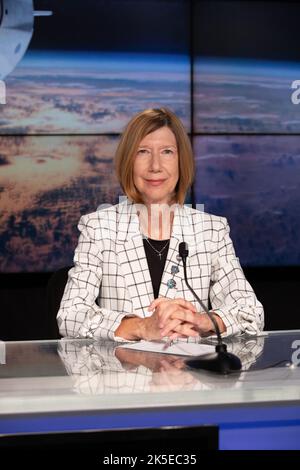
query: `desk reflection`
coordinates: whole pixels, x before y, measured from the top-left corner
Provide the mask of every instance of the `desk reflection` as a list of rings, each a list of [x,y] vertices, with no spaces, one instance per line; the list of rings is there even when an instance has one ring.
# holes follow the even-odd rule
[[[186,357],[167,354],[132,350],[120,343],[108,342],[91,342],[73,341],[62,339],[58,344],[58,353],[65,366],[67,372],[72,379],[75,392],[82,394],[117,394],[173,391],[206,390],[224,387],[239,387],[242,381],[243,373],[226,376],[221,376],[203,371],[190,371],[185,364]],[[228,350],[240,357],[243,371],[248,370],[261,354],[264,346],[264,337],[251,337],[235,339],[228,343]]]

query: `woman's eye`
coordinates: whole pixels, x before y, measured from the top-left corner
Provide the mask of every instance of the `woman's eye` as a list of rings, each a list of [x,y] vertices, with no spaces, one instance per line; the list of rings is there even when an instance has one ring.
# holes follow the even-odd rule
[[[170,149],[166,149],[162,152],[164,153],[168,155],[174,154],[172,153],[174,152]]]
[[[138,152],[138,154],[146,154],[148,152],[147,149],[139,149]]]

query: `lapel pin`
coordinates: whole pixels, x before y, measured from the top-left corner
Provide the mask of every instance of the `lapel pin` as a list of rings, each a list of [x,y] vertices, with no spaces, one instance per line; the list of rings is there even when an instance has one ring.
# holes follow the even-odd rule
[[[179,269],[177,265],[172,265],[171,270],[171,274],[173,274],[173,275],[178,273],[179,271]]]
[[[169,279],[167,282],[167,286],[170,288],[174,288],[176,285],[176,281],[173,279]]]

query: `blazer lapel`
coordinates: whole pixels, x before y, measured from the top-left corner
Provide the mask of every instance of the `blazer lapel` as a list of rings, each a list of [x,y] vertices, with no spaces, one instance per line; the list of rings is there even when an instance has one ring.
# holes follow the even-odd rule
[[[139,219],[134,204],[129,202],[125,203],[119,216],[116,248],[118,255],[121,267],[131,299],[133,303],[134,310],[140,311],[144,317],[147,315],[147,308],[154,298],[153,288],[143,243],[143,237],[140,232],[139,223]]]

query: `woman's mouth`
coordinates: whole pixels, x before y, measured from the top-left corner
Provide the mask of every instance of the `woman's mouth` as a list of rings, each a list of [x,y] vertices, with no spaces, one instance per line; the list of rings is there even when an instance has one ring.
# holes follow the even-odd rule
[[[165,179],[149,180],[146,179],[145,181],[152,186],[158,186],[162,184],[163,182],[164,184]]]

